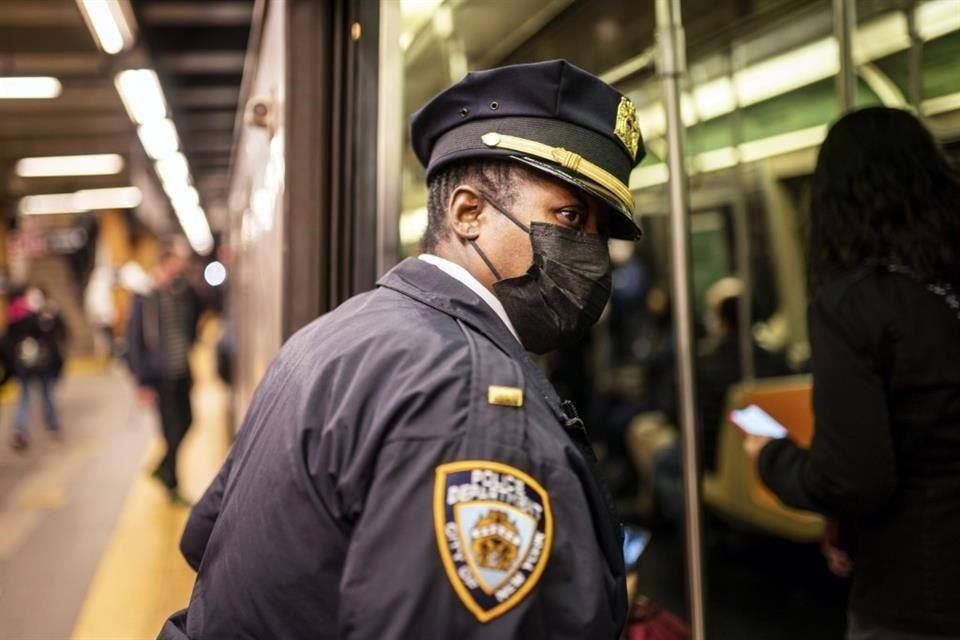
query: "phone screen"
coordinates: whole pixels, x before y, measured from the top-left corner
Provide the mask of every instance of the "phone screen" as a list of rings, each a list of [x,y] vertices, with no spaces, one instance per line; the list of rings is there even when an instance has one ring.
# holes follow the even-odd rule
[[[741,410],[731,411],[731,421],[748,434],[778,439],[786,437],[788,433],[787,429],[757,405],[751,405]]]
[[[635,566],[649,543],[651,536],[649,531],[637,527],[627,526],[624,529],[623,553],[625,565],[628,571]]]

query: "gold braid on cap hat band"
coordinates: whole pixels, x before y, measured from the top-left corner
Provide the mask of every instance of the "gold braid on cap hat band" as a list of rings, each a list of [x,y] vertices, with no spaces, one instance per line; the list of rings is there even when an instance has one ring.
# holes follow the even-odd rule
[[[535,141],[510,135],[491,132],[480,137],[486,146],[502,148],[530,155],[553,162],[585,177],[607,190],[631,213],[634,209],[634,199],[628,187],[612,174],[578,154],[560,147],[555,147]]]

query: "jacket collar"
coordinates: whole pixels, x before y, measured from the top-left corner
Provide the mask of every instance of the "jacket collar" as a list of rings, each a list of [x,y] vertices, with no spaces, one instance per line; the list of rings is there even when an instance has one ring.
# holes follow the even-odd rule
[[[407,258],[378,280],[377,286],[391,289],[458,319],[483,334],[508,355],[525,361],[528,357],[523,348],[495,312],[474,292],[461,282],[429,263],[415,258]]]

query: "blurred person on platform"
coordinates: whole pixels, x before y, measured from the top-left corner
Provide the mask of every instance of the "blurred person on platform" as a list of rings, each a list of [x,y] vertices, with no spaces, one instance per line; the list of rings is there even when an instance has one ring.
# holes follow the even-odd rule
[[[54,396],[54,388],[64,366],[66,328],[58,308],[41,287],[31,286],[25,290],[24,294],[13,299],[8,309],[8,326],[4,351],[9,354],[14,374],[19,382],[20,392],[18,407],[14,422],[12,447],[17,450],[26,449],[29,443],[27,431],[30,414],[30,400],[31,390],[35,384],[40,387],[45,421],[48,432],[57,440],[62,436],[61,426]]]
[[[149,291],[135,294],[127,329],[127,360],[139,387],[139,399],[142,405],[158,409],[166,451],[152,475],[163,484],[173,502],[186,503],[178,489],[177,456],[181,444],[193,420],[190,399],[192,380],[189,363],[189,353],[196,339],[200,306],[196,295],[183,276],[190,258],[189,248],[177,239],[162,242],[159,256],[151,271],[152,285]]]
[[[960,176],[919,120],[906,111],[875,107],[849,113],[832,126],[819,152],[811,200],[808,269],[810,300],[808,323],[812,357],[815,433],[809,450],[786,438],[775,440],[750,435],[744,444],[748,455],[757,461],[761,479],[787,506],[826,514],[848,534],[827,541],[824,552],[834,573],[852,572],[848,640],[913,640],[960,637],[960,367]]]
[[[108,266],[96,266],[92,272],[87,284],[84,294],[84,307],[88,320],[95,331],[95,348],[98,356],[108,359],[114,355],[114,326],[117,316],[113,288],[117,279],[114,269]]]

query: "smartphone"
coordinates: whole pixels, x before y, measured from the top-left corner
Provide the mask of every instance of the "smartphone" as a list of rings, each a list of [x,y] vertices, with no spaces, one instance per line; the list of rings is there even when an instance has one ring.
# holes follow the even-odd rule
[[[629,571],[635,567],[647,546],[651,537],[651,533],[644,529],[632,526],[625,526],[624,531],[623,554],[625,567]]]
[[[731,412],[730,419],[734,424],[747,434],[781,439],[788,435],[787,429],[761,408],[756,405],[751,405],[741,410],[735,410]]]

